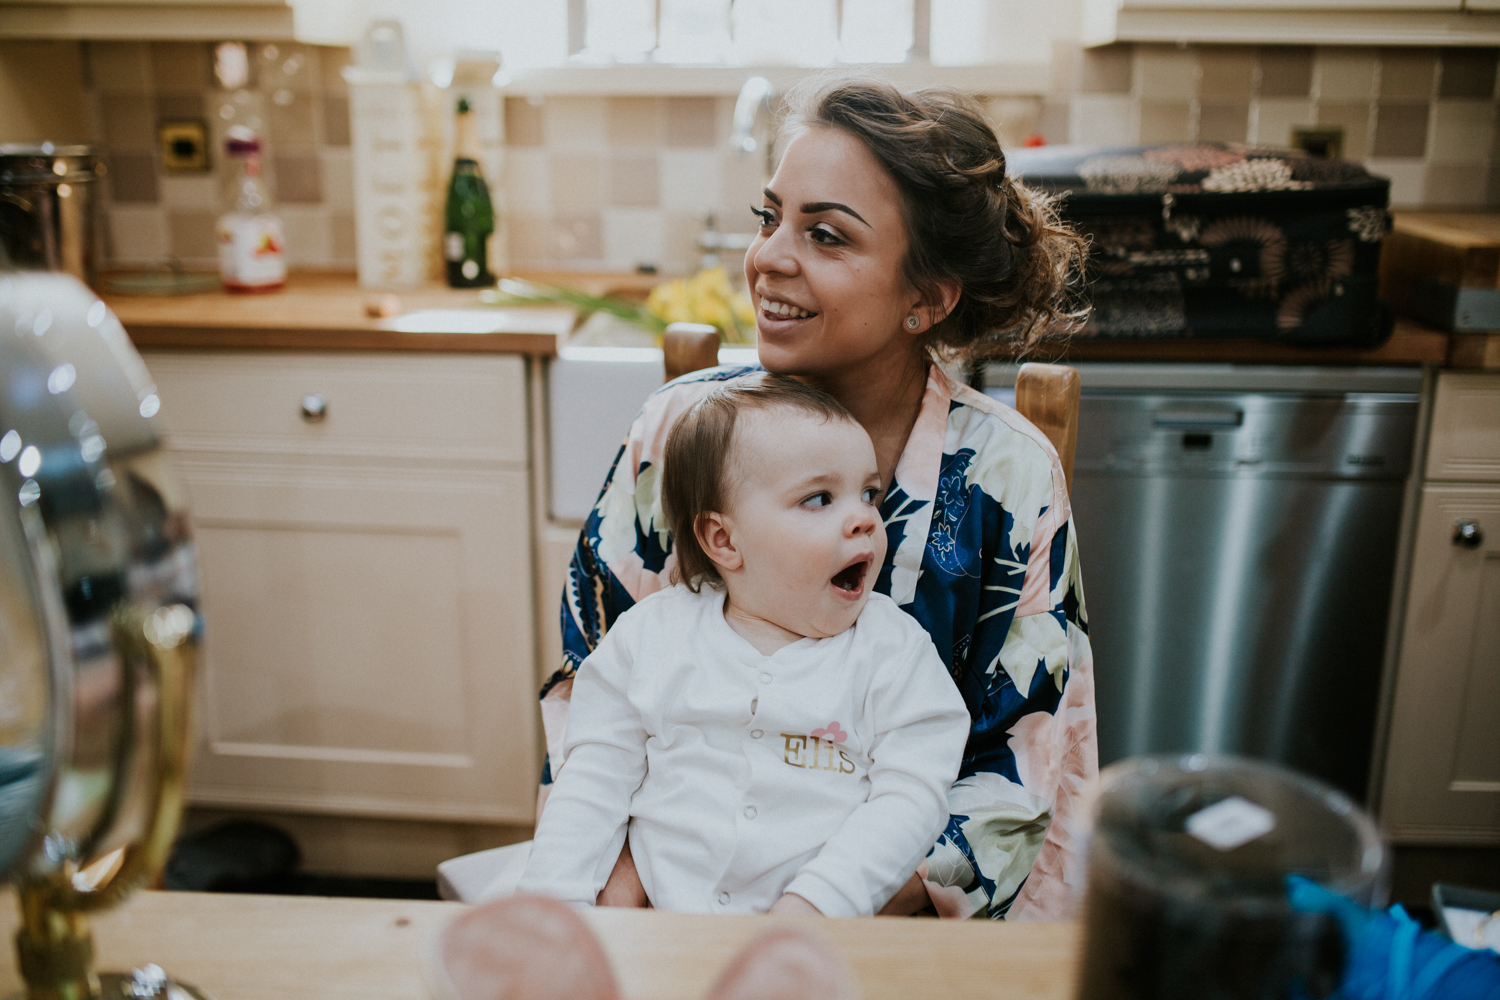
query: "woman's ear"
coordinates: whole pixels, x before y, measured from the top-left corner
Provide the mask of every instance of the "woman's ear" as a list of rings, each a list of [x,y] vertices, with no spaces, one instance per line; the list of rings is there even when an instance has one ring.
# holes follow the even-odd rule
[[[700,516],[695,526],[695,532],[700,545],[711,561],[723,571],[734,572],[743,567],[743,557],[735,544],[731,527],[727,517],[717,512],[709,512]]]
[[[945,279],[933,284],[912,307],[912,314],[916,315],[920,322],[916,329],[906,328],[915,335],[923,334],[946,318],[957,305],[962,291],[961,286],[957,281]]]

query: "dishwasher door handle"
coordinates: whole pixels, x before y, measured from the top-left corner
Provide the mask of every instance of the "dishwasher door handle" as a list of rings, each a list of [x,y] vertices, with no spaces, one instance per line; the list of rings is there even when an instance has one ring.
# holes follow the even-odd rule
[[[1240,409],[1177,409],[1156,411],[1153,415],[1154,426],[1159,429],[1183,430],[1188,429],[1218,429],[1238,427],[1243,423],[1244,411]]]

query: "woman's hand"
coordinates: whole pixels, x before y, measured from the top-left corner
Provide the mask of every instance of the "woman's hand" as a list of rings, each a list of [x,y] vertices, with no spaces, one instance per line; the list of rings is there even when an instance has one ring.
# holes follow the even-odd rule
[[[931,900],[922,877],[925,873],[925,861],[922,865],[881,909],[878,915],[899,916],[908,916],[930,906]]]
[[[596,899],[596,905],[602,907],[651,908],[651,904],[644,890],[627,840],[606,883]]]
[[[792,893],[785,893],[771,906],[768,912],[774,914],[784,914],[822,916],[821,911],[803,897]]]

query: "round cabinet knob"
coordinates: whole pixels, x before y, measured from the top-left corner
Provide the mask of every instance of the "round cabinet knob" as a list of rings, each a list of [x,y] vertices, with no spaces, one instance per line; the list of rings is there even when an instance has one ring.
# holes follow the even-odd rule
[[[1454,524],[1452,539],[1454,544],[1471,549],[1478,549],[1483,542],[1483,532],[1478,522],[1473,520],[1457,520]]]
[[[327,400],[322,394],[311,394],[303,396],[301,404],[301,410],[303,418],[310,422],[321,421],[327,417]]]

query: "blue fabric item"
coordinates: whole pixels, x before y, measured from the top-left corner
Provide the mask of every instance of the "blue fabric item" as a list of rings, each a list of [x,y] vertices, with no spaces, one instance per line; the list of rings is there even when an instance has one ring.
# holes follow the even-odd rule
[[[1301,876],[1288,876],[1288,898],[1294,909],[1305,912],[1332,913],[1338,920],[1347,944],[1347,963],[1338,996],[1339,1000],[1500,1000],[1500,957],[1492,952],[1465,948],[1434,932],[1426,932],[1397,904],[1386,912],[1372,911]]]

